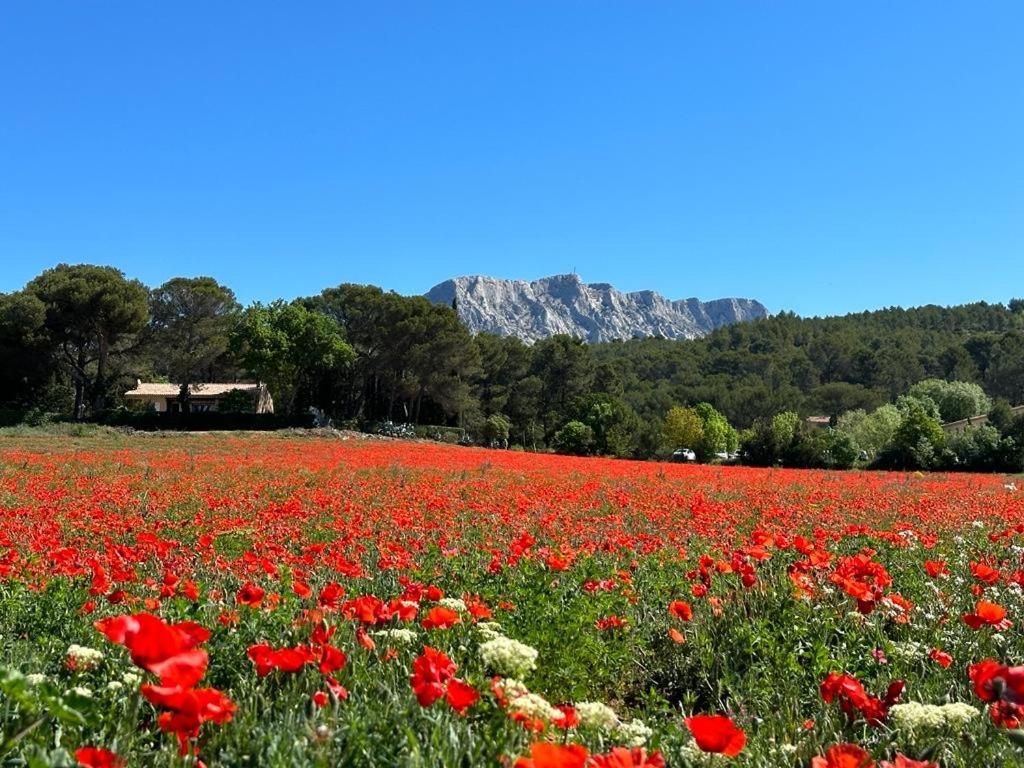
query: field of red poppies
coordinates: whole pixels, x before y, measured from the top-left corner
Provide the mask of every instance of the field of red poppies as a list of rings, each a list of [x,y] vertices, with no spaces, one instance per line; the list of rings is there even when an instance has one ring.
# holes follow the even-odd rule
[[[1008,477],[822,472],[666,465],[331,437],[151,436],[86,438],[0,437],[0,760],[4,765],[415,766],[811,766],[818,768],[1017,765],[1024,757],[1024,642],[1015,624],[1024,621],[1024,495]]]

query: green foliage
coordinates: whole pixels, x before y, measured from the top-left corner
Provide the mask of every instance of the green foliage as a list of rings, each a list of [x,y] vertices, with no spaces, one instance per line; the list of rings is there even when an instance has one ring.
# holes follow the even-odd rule
[[[255,405],[253,397],[249,392],[238,389],[233,389],[220,398],[218,405],[218,410],[223,413],[251,413],[255,411]]]
[[[552,443],[555,450],[559,453],[584,456],[591,453],[594,445],[594,430],[588,425],[579,421],[571,421],[555,433]]]
[[[902,404],[902,418],[890,444],[884,448],[876,461],[877,466],[892,469],[931,469],[936,468],[945,460],[941,450],[945,447],[945,435],[938,420],[928,407],[927,403],[914,398],[906,398]]]
[[[724,415],[714,408],[710,403],[703,402],[695,406],[693,410],[702,423],[702,435],[700,440],[693,446],[699,460],[706,461],[712,459],[717,453],[734,452],[738,446],[738,435]]]
[[[662,432],[665,447],[670,451],[680,448],[692,448],[703,441],[703,421],[693,409],[679,406],[673,406],[666,415],[662,427]]]
[[[486,419],[484,426],[483,435],[485,442],[493,447],[507,447],[509,436],[510,424],[509,420],[500,414],[493,414]]]
[[[83,417],[87,397],[95,410],[101,410],[107,403],[111,360],[124,351],[122,344],[143,328],[148,312],[146,288],[137,280],[127,280],[119,270],[109,267],[61,264],[40,274],[27,285],[25,291],[45,306],[44,327],[54,354],[75,386],[74,415],[79,418]]]
[[[838,419],[837,430],[849,436],[858,450],[866,452],[871,459],[891,443],[902,419],[901,413],[894,405],[886,404],[869,413],[859,410],[847,412]]]
[[[626,456],[632,454],[637,426],[635,414],[619,400],[605,393],[593,393],[575,398],[568,409],[571,419],[585,424],[591,429],[593,436],[592,451],[600,455]]]
[[[952,422],[987,413],[992,403],[980,385],[971,382],[955,381],[945,381],[933,378],[921,381],[911,387],[908,394],[919,399],[928,398],[937,405],[941,422]]]
[[[271,392],[279,396],[279,402],[288,413],[295,409],[297,398],[302,390],[313,391],[322,375],[345,368],[353,358],[352,348],[344,341],[342,329],[328,316],[307,309],[299,303],[288,304],[279,301],[268,305],[254,304],[244,312],[240,322],[233,330],[232,343],[244,366],[269,385]]]
[[[152,358],[151,365],[155,374],[182,385],[182,402],[187,402],[190,384],[200,381],[219,381],[232,370],[228,358],[232,330],[241,309],[233,292],[210,277],[174,278],[151,292],[149,299],[150,319],[143,341]]]

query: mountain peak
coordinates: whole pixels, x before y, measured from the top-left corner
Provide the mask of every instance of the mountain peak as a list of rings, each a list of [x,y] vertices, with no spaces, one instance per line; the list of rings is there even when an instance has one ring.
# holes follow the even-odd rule
[[[531,281],[502,279],[479,275],[457,277],[435,285],[426,295],[432,302],[452,305],[453,300],[460,317],[473,332],[485,331],[520,338],[529,343],[557,334],[569,334],[591,342],[629,339],[635,337],[658,336],[669,338],[693,338],[701,336],[720,326],[767,317],[768,311],[761,303],[751,299],[728,298],[705,302],[692,298],[673,301],[652,290],[623,293],[607,283],[584,283],[575,272],[546,277]]]

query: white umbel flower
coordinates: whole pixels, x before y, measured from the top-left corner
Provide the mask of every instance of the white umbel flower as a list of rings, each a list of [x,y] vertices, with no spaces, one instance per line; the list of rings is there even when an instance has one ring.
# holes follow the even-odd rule
[[[581,727],[592,727],[603,731],[610,732],[618,728],[621,724],[619,718],[612,708],[602,702],[581,702],[574,705],[580,722]]]
[[[621,741],[623,745],[631,748],[642,746],[647,743],[650,738],[653,734],[653,730],[639,719],[634,719],[627,723],[620,723],[615,730],[615,737]]]
[[[479,648],[480,655],[487,667],[499,675],[520,678],[535,668],[538,652],[535,648],[510,638],[498,636],[481,644]]]
[[[374,636],[387,640],[399,645],[409,646],[416,643],[418,639],[418,635],[415,631],[401,627],[374,632]]]
[[[894,705],[890,710],[890,717],[895,726],[901,730],[911,731],[934,730],[945,728],[959,728],[979,715],[978,710],[967,704],[956,702],[939,706],[914,702],[904,704]]]
[[[75,669],[88,669],[94,667],[100,663],[104,657],[104,653],[100,650],[75,644],[71,644],[67,651],[67,659],[74,664]]]
[[[973,719],[979,716],[979,711],[972,706],[968,704],[960,702],[947,703],[941,707],[946,724],[953,729],[961,728]]]

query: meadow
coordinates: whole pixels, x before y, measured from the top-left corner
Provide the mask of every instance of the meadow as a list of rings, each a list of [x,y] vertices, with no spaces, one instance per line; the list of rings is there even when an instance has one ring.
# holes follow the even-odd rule
[[[839,768],[1015,765],[1024,762],[1024,645],[1018,627],[1024,616],[1024,495],[1007,476],[838,472],[678,465],[481,450],[411,442],[274,435],[28,436],[0,437],[0,764],[35,766],[481,766],[626,768],[638,765]]]

